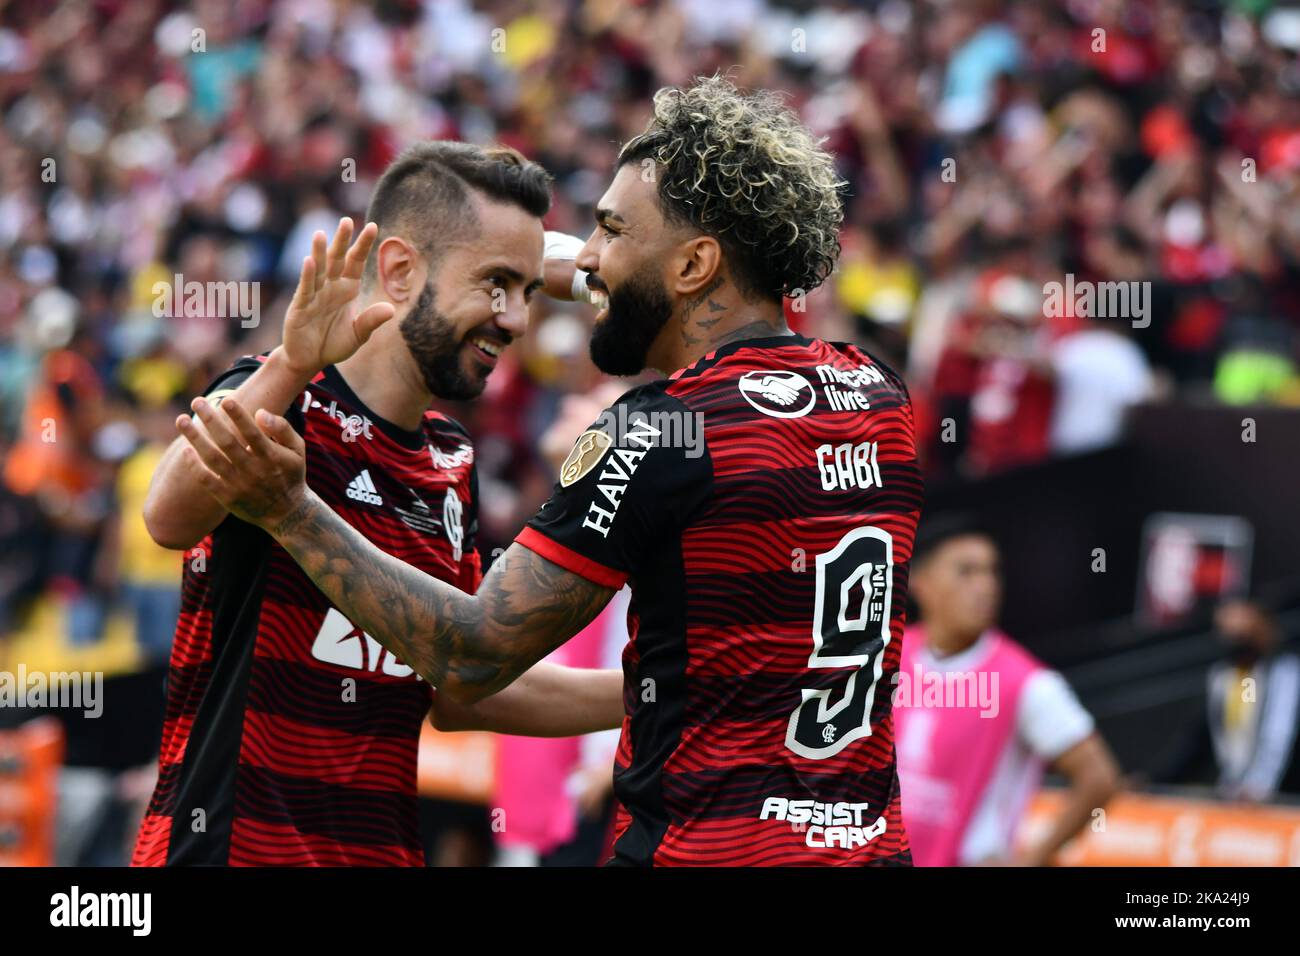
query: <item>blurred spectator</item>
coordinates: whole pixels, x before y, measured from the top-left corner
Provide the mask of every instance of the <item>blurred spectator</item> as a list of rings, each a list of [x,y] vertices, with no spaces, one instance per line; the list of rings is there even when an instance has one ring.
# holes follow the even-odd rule
[[[941,444],[959,452],[968,475],[984,475],[1046,459],[1054,395],[1046,323],[1041,314],[1041,297],[1026,273],[1028,265],[1027,250],[1010,249],[999,265],[985,271],[977,281],[974,308],[959,317],[947,336],[948,342],[939,357],[933,386],[937,414],[954,424],[959,446],[939,428]]]
[[[27,322],[33,354],[39,357],[28,382],[21,424],[12,449],[5,462],[3,477],[10,493],[33,500],[46,533],[30,542],[38,547],[29,557],[40,570],[41,579],[68,602],[69,639],[75,644],[94,643],[101,635],[106,605],[97,565],[102,534],[109,516],[108,467],[100,460],[95,446],[103,416],[103,384],[87,355],[94,347],[87,333],[78,327],[76,302],[63,291],[49,288],[32,301]]]
[[[995,627],[1002,599],[998,548],[988,536],[961,517],[927,517],[919,531],[911,578],[911,589],[921,612],[921,622],[907,628],[894,698],[900,785],[906,795],[903,815],[917,866],[990,864],[1046,865],[1060,848],[1088,823],[1095,809],[1104,806],[1117,788],[1118,768],[1094,724],[1060,674],[1048,668]],[[1042,840],[1033,846],[1015,847],[1016,826],[1047,765],[1066,776],[1069,787],[1066,803]]]
[[[1216,629],[1224,646],[1225,659],[1209,668],[1206,683],[1206,707],[1202,718],[1185,736],[1166,766],[1152,778],[1159,783],[1196,783],[1208,768],[1215,774],[1215,789],[1222,798],[1265,803],[1279,794],[1300,795],[1300,655],[1281,649],[1281,636],[1276,618],[1263,603],[1253,600],[1233,600],[1222,605],[1215,614]]]
[[[1050,436],[1051,448],[1057,454],[1080,453],[1113,444],[1120,438],[1125,414],[1128,408],[1152,396],[1154,385],[1149,363],[1142,352],[1116,323],[1084,318],[1079,328],[1062,336],[1051,348],[1050,360],[1056,393]]]
[[[139,443],[119,469],[116,485],[118,560],[117,572],[120,594],[132,613],[137,643],[149,665],[165,665],[169,659],[181,602],[177,583],[180,560],[194,560],[191,555],[179,555],[156,544],[146,528],[143,516],[144,502],[154,470],[174,435],[174,419],[182,410],[180,403],[169,402],[145,410],[141,417]]]

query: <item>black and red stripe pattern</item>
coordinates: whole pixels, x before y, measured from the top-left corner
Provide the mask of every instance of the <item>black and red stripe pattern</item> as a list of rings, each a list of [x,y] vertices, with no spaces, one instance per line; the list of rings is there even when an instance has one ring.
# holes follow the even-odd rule
[[[137,842],[132,865],[420,865],[422,861],[416,814],[416,765],[419,730],[432,700],[426,683],[332,608],[292,559],[260,530],[229,517],[184,559],[183,604],[171,660],[158,782]],[[405,431],[373,417],[332,367],[314,379],[289,416],[306,440],[309,485],[337,512],[383,550],[469,592],[477,588],[481,570],[474,546],[473,454],[468,437],[456,423],[430,411],[418,433]],[[234,388],[258,366],[244,359],[208,391]]]
[[[607,581],[626,574],[633,590],[632,637],[624,657],[627,712],[614,775],[620,804],[612,863],[631,865],[908,865],[911,858],[901,820],[890,699],[905,624],[907,572],[923,496],[908,395],[901,379],[858,348],[794,336],[728,346],[668,380],[636,390],[619,401],[641,411],[692,415],[702,422],[706,454],[691,460],[680,449],[655,448],[628,482],[606,536],[591,532],[591,502],[609,509],[600,474],[557,491],[528,532],[559,547],[539,551],[569,569],[597,580],[558,548],[600,565]]]

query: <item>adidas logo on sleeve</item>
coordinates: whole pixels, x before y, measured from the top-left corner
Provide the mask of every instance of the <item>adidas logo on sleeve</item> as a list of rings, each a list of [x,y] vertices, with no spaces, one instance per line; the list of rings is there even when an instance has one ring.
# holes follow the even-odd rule
[[[346,490],[347,497],[362,502],[378,506],[383,504],[383,499],[378,493],[367,468],[350,482]]]

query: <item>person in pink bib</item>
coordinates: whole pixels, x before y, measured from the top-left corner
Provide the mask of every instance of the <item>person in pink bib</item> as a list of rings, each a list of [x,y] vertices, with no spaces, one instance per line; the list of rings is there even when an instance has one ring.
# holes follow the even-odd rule
[[[903,814],[916,866],[941,866],[992,864],[1046,865],[1112,796],[1118,786],[1119,772],[1111,752],[1064,679],[995,627],[1002,594],[998,548],[991,537],[965,518],[929,519],[919,534],[911,578],[912,592],[921,613],[921,623],[907,628],[893,696]],[[1048,765],[1069,780],[1068,798],[1047,833],[1032,846],[1015,847],[1016,828]]]

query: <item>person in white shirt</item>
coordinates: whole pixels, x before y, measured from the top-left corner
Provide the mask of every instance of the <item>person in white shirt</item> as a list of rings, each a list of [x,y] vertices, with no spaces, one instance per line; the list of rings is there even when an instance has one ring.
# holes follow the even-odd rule
[[[1165,766],[1153,775],[1156,783],[1195,783],[1199,768],[1213,767],[1216,794],[1226,800],[1266,803],[1280,796],[1300,796],[1300,655],[1284,647],[1281,627],[1270,603],[1260,599],[1230,599],[1215,611],[1215,629],[1225,648],[1225,658],[1211,666],[1206,675],[1206,703],[1199,721],[1185,732]]]
[[[927,519],[919,533],[910,586],[921,611],[921,623],[907,629],[893,702],[903,812],[916,866],[994,864],[1045,865],[1115,793],[1120,775],[1112,754],[1065,680],[996,628],[1002,590],[997,546],[987,534],[961,518]],[[1048,766],[1068,779],[1067,799],[1045,834],[1030,846],[1015,847],[1015,839],[1022,812]],[[921,694],[920,686],[942,689],[942,695]]]
[[[1115,443],[1121,436],[1125,415],[1129,408],[1149,398],[1153,392],[1154,380],[1149,363],[1140,348],[1122,332],[1094,321],[1064,336],[1051,348],[1050,361],[1057,388],[1049,439],[1052,452],[1057,455],[1074,454],[1095,450]]]

